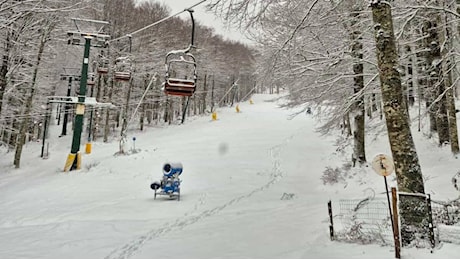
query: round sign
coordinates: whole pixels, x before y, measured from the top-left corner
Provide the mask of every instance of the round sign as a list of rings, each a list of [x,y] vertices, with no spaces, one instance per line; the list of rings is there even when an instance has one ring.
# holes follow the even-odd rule
[[[372,162],[372,167],[376,173],[382,176],[387,176],[391,175],[394,170],[394,165],[392,159],[386,155],[382,154],[377,154],[379,155],[376,155]]]

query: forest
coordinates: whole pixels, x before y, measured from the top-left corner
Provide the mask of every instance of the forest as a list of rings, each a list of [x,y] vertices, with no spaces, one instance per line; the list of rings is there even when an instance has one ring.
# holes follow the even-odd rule
[[[245,32],[254,43],[250,46],[237,42],[226,40],[207,25],[197,23],[193,36],[191,21],[172,17],[166,22],[138,31],[172,14],[167,7],[155,1],[111,0],[85,1],[34,0],[22,1],[2,0],[0,4],[2,62],[0,72],[0,144],[16,152],[14,164],[19,168],[21,154],[25,141],[41,140],[51,108],[60,111],[57,115],[70,122],[75,117],[76,107],[48,102],[50,97],[79,95],[76,81],[80,80],[84,34],[104,35],[94,38],[90,54],[86,96],[93,97],[100,103],[110,103],[114,106],[87,108],[84,115],[90,138],[110,142],[124,135],[134,111],[138,111],[132,127],[143,130],[146,125],[184,122],[185,115],[211,114],[216,106],[230,105],[248,98],[251,93],[267,91],[272,93],[284,90],[288,99],[287,107],[310,107],[320,112],[323,124],[320,130],[325,133],[340,128],[353,147],[350,159],[355,167],[365,165],[369,159],[365,152],[366,120],[380,119],[380,127],[387,129],[400,191],[424,195],[423,177],[410,129],[410,125],[429,125],[430,129],[427,139],[435,139],[439,146],[449,146],[453,156],[458,156],[459,146],[455,103],[459,96],[457,85],[460,73],[457,67],[460,1],[445,0],[373,1],[351,0],[205,0],[208,9]],[[190,97],[176,97],[163,94],[162,87],[165,71],[165,57],[169,51],[188,49],[191,39],[195,39],[190,51],[197,60],[196,92]],[[423,221],[409,217],[425,211],[424,207],[414,207],[420,198],[410,197],[402,201],[402,242],[410,242]],[[179,69],[172,74],[181,74],[185,70]]]

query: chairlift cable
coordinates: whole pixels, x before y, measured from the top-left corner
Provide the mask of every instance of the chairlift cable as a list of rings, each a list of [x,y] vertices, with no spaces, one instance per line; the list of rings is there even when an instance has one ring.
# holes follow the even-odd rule
[[[207,1],[208,0],[203,0],[183,10],[169,16],[151,24],[146,26],[131,33],[108,41],[109,43],[114,41],[122,39],[127,37],[131,37],[131,36],[147,29],[154,26],[159,24],[176,16],[183,13],[184,12],[188,11],[193,8]]]
[[[252,95],[252,93],[257,87],[257,85],[253,87],[241,100],[244,101],[246,97],[248,97],[251,93]]]
[[[147,93],[150,89],[151,86],[156,79],[157,75],[155,74],[154,74],[151,79],[147,87],[137,105],[134,112],[132,114],[127,124],[125,131],[129,128],[129,126],[132,122],[134,118],[135,114],[136,115],[139,108]],[[125,133],[122,133],[122,139],[125,135]]]
[[[217,106],[221,105],[220,104],[231,91],[232,89],[233,91],[233,88],[237,86],[237,82],[239,81],[239,79],[237,80],[233,83],[231,87],[224,95],[219,102],[216,103]]]

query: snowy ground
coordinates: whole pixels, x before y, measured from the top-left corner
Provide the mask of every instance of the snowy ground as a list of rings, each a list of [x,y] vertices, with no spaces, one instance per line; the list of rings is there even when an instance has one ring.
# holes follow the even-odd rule
[[[81,171],[62,172],[71,144],[71,135],[59,139],[59,126],[52,126],[49,160],[40,159],[41,143],[27,143],[20,170],[12,166],[13,152],[0,151],[0,258],[394,258],[394,252],[391,246],[365,245],[329,241],[327,201],[345,198],[362,198],[369,187],[379,193],[384,192],[384,180],[368,167],[342,185],[323,185],[321,178],[326,166],[342,166],[346,160],[336,149],[336,136],[322,136],[315,131],[315,117],[303,114],[289,121],[292,110],[278,109],[276,102],[267,102],[273,95],[254,95],[254,105],[240,103],[241,113],[236,113],[234,108],[222,108],[218,110],[218,121],[211,121],[211,116],[187,118],[186,124],[151,128],[144,133],[129,133],[129,147],[133,147],[132,137],[136,137],[135,148],[141,151],[125,156],[113,156],[118,150],[118,142],[107,143],[95,142],[90,155],[83,154],[83,166]],[[446,200],[458,197],[458,192],[452,187],[451,178],[458,170],[458,160],[451,156],[448,148],[438,148],[435,142],[426,141],[421,133],[414,133],[423,171],[426,177],[426,188],[436,200]],[[163,196],[154,200],[150,184],[161,179],[164,162],[181,162],[183,167],[180,202]],[[431,252],[427,249],[402,249],[403,258],[460,258],[459,246],[445,243]],[[369,137],[368,160],[378,153],[390,154],[385,134],[382,138]],[[281,199],[288,194],[291,199]],[[389,186],[395,186],[392,178]]]

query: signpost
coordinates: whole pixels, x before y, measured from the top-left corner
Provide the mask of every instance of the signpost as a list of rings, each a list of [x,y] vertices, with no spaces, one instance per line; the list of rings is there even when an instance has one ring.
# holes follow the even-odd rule
[[[390,200],[387,181],[387,177],[393,173],[395,167],[392,158],[391,158],[384,154],[377,154],[372,161],[372,167],[375,172],[379,175],[383,176],[384,178],[386,192],[388,203],[389,210],[392,229],[394,235],[395,249],[395,254],[396,258],[400,259],[400,254],[399,249],[400,251],[399,240],[399,230],[394,229],[396,228],[394,222],[398,220],[393,220],[393,215],[392,213]],[[392,207],[396,209],[396,205]]]
[[[372,162],[372,167],[376,173],[384,177],[386,192],[388,202],[389,210],[392,226],[393,229],[394,227],[390,201],[389,193],[388,191],[387,176],[391,175],[394,170],[394,165],[392,159],[387,156],[383,154],[379,154],[374,157],[374,158]]]

